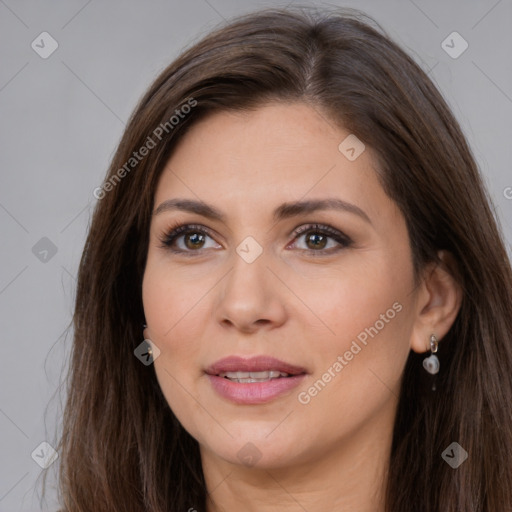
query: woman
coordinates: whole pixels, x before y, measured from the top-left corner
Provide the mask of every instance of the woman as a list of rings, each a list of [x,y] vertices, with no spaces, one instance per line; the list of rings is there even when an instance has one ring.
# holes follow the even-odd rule
[[[461,129],[428,76],[400,49],[360,14],[270,9],[236,19],[189,48],[158,77],[134,112],[102,186],[95,191],[98,201],[80,265],[74,322],[74,345],[60,450],[60,481],[63,510],[199,511],[348,510],[361,512],[512,511],[512,430],[511,267],[484,186]]]

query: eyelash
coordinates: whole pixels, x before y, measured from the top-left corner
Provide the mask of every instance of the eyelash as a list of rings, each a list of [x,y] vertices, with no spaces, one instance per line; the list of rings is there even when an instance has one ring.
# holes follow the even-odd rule
[[[167,249],[174,253],[183,254],[187,256],[194,256],[201,252],[201,249],[195,250],[172,249],[172,245],[176,239],[185,234],[193,233],[197,233],[214,238],[209,230],[201,225],[193,224],[176,224],[168,229],[159,239],[161,243],[160,248]],[[344,248],[351,246],[353,242],[347,235],[327,225],[317,224],[309,224],[296,229],[293,234],[293,242],[301,236],[310,232],[326,235],[341,245],[341,248],[337,248],[335,252]],[[332,248],[328,249],[316,250],[301,249],[301,250],[310,252],[315,256],[319,256],[332,254]]]

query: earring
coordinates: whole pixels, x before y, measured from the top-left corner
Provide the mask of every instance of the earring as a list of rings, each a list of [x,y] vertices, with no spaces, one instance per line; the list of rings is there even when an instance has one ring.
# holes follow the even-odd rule
[[[428,373],[433,374],[437,374],[439,371],[440,365],[438,357],[434,354],[438,351],[438,342],[436,337],[433,333],[430,338],[431,355],[423,360],[423,366]]]
[[[147,348],[147,352],[150,358],[151,357],[152,359],[153,355],[153,352],[151,344],[149,339],[146,339],[143,334],[144,340],[145,342],[146,340]],[[147,324],[143,324],[143,327],[144,331],[147,327]]]

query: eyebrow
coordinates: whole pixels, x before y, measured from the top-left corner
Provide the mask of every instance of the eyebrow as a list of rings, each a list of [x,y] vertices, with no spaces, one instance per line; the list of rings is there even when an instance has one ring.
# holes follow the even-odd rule
[[[368,215],[362,209],[355,205],[337,198],[328,198],[324,199],[320,199],[283,203],[274,210],[273,215],[274,222],[297,216],[321,210],[338,210],[343,211],[357,215],[370,224],[372,223]],[[179,210],[195,213],[202,216],[225,223],[227,218],[222,212],[215,207],[203,202],[189,199],[179,198],[163,201],[151,215],[155,216],[163,212]]]

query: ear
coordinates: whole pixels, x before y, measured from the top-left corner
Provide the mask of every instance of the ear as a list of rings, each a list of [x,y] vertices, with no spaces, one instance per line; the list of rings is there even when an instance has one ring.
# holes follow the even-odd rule
[[[414,352],[422,353],[430,349],[430,334],[435,334],[439,342],[447,334],[456,319],[462,300],[462,291],[454,277],[456,270],[456,264],[452,254],[447,251],[439,251],[438,255],[441,260],[440,264],[434,263],[426,267],[419,289],[416,307],[416,315],[411,336],[411,348]]]
[[[144,340],[148,339],[151,340],[150,334],[149,332],[149,328],[147,327],[145,328],[144,328],[143,332]]]

